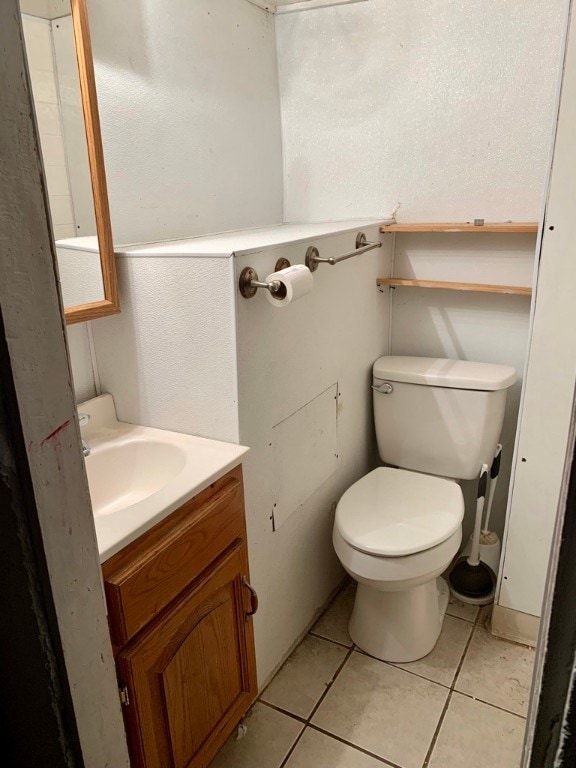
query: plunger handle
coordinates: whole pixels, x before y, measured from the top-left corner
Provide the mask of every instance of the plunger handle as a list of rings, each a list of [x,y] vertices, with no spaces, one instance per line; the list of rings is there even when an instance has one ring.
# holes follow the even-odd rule
[[[483,463],[480,475],[477,494],[477,505],[475,523],[473,535],[471,552],[467,562],[472,566],[478,566],[480,563],[480,538],[484,505],[487,487],[488,466]]]
[[[498,443],[490,471],[490,484],[485,525],[481,531],[486,534],[489,530],[489,524],[496,487],[500,469],[502,445]]]

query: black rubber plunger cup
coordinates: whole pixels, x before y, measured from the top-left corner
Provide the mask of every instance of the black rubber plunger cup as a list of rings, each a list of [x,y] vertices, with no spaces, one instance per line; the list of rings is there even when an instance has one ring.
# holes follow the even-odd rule
[[[487,484],[487,468],[484,464],[478,483],[476,520],[472,544],[472,549],[469,557],[462,557],[455,563],[448,577],[451,589],[455,596],[474,601],[486,598],[493,592],[496,580],[495,575],[489,566],[482,562],[479,557],[480,543],[480,534]]]

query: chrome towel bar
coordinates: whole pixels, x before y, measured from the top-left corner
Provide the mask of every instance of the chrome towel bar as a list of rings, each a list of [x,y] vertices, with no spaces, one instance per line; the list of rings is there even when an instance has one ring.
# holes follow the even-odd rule
[[[360,231],[356,238],[355,250],[340,256],[326,258],[320,257],[318,249],[314,246],[310,246],[306,253],[305,263],[312,273],[317,269],[319,264],[326,263],[333,266],[343,261],[374,249],[382,247],[382,242],[368,242],[364,233]]]

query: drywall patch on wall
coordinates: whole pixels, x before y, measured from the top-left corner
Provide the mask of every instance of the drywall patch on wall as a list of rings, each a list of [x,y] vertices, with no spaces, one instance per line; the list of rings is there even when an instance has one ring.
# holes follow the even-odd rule
[[[193,0],[171,0],[170,4],[147,0],[136,3],[111,3],[107,0],[90,0],[89,11],[108,186],[115,243],[145,242],[275,224],[282,221],[282,154],[274,20],[267,12],[243,0]]]
[[[399,221],[459,221],[482,217],[488,220],[537,220],[547,167],[564,28],[565,0],[549,0],[544,9],[540,0],[437,0],[425,3],[403,0],[373,1],[276,17],[285,163],[285,221],[307,221],[381,215],[397,208]]]
[[[338,387],[334,384],[318,395],[307,404],[273,427],[270,447],[273,453],[275,498],[273,505],[272,518],[273,529],[277,530],[336,471],[338,454],[337,431]]]

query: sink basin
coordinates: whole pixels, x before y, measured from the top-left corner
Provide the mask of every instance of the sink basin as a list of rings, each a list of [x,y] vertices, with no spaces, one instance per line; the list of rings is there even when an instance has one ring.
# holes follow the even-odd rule
[[[159,522],[241,462],[248,449],[240,445],[118,421],[113,397],[107,393],[79,405],[79,412],[83,414],[81,434],[90,451],[85,461],[101,563]]]
[[[147,498],[163,488],[182,471],[186,463],[186,452],[178,446],[156,441],[141,439],[103,445],[86,458],[86,470],[94,514],[106,515],[127,508]]]

